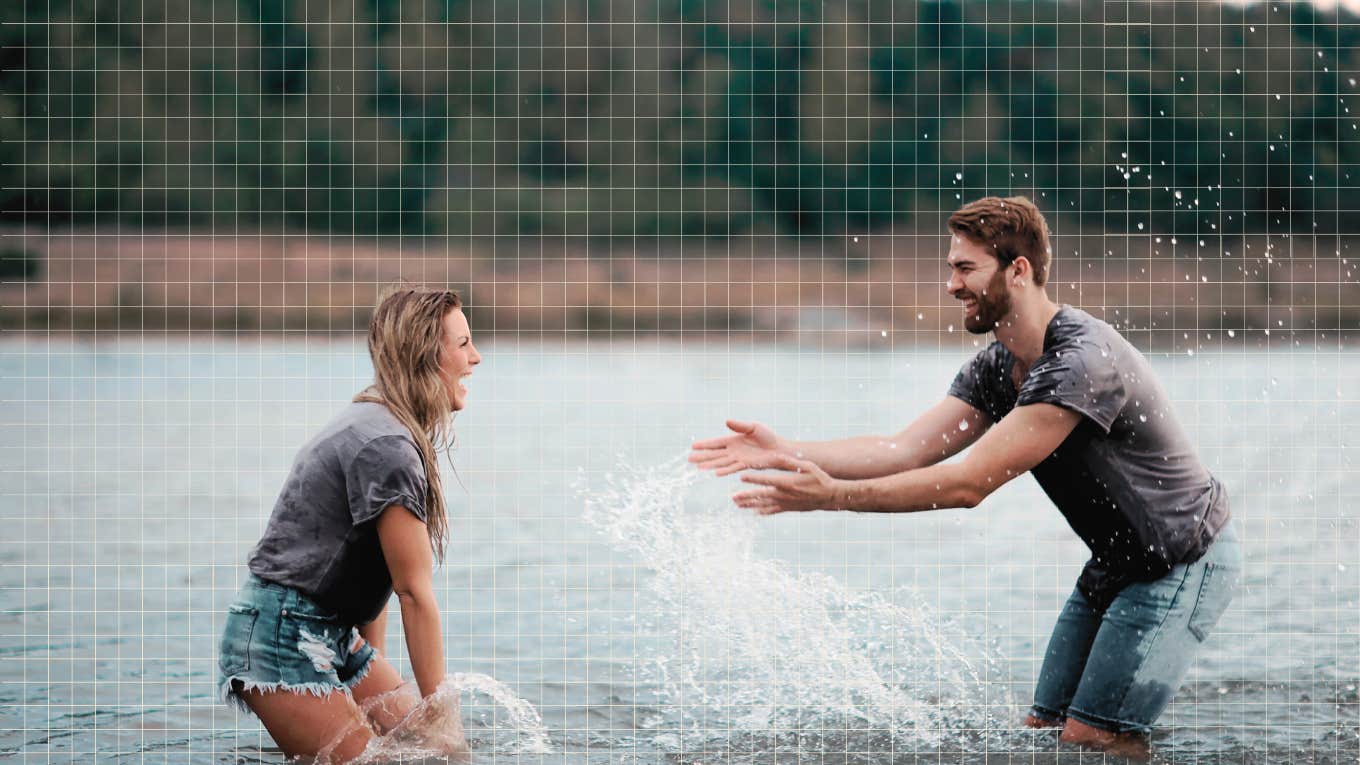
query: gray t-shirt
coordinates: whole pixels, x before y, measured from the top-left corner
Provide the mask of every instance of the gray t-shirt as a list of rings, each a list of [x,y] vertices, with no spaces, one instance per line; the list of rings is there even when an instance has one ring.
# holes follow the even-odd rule
[[[1200,461],[1171,409],[1171,402],[1145,358],[1109,325],[1072,306],[1063,306],[1047,326],[1042,354],[1031,367],[1018,392],[1011,376],[1017,360],[1003,344],[995,341],[962,367],[948,392],[998,422],[1015,407],[1044,402],[1082,414],[1082,421],[1053,454],[1032,469],[1036,479],[1092,553],[1076,585],[1092,605],[1103,610],[1129,582],[1153,580],[1165,575],[1173,565],[1197,561],[1227,521],[1230,515],[1225,490]]]
[[[264,535],[250,555],[249,571],[266,580],[295,588],[351,624],[365,624],[378,616],[391,595],[392,582],[377,535],[375,519],[391,505],[401,505],[424,521],[427,486],[424,467],[410,432],[383,404],[352,402],[299,451],[277,500]]]

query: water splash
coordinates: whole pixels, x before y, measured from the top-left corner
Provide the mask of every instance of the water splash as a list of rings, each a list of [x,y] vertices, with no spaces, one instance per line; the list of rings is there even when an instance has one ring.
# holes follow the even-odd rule
[[[987,675],[996,670],[996,658],[961,631],[940,620],[920,597],[906,590],[891,600],[880,593],[855,592],[827,575],[794,571],[780,561],[762,558],[754,551],[758,520],[723,503],[697,500],[693,485],[702,475],[677,460],[652,468],[621,467],[600,486],[583,492],[586,519],[621,549],[638,556],[655,573],[648,587],[665,615],[653,628],[672,642],[647,671],[666,703],[669,719],[654,720],[659,745],[698,744],[694,737],[775,735],[762,746],[779,747],[781,730],[805,744],[796,734],[843,723],[922,746],[986,738],[1007,727],[1010,699]]]
[[[414,682],[408,682],[394,690],[368,699],[355,708],[356,721],[320,752],[314,761],[316,765],[330,765],[332,751],[356,728],[362,726],[375,734],[361,755],[351,762],[357,765],[444,758],[464,759],[470,753],[462,721],[461,694],[484,695],[507,713],[496,717],[496,732],[512,741],[503,754],[548,754],[553,751],[540,716],[531,704],[515,695],[506,685],[485,674],[455,673],[447,676],[434,693],[422,699]],[[381,729],[384,720],[398,721],[384,733]]]
[[[516,696],[511,689],[488,675],[473,673],[454,673],[447,681],[463,692],[486,695],[506,713],[495,717],[495,728],[513,733],[515,741],[510,748],[513,753],[532,754],[549,754],[553,751],[540,714],[529,702]]]

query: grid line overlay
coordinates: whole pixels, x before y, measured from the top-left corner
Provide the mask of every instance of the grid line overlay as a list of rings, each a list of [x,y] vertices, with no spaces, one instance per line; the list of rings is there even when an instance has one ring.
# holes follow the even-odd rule
[[[1348,3],[936,2],[388,2],[48,2],[0,14],[0,424],[0,523],[0,755],[21,762],[284,762],[259,722],[220,703],[214,688],[222,623],[296,451],[372,378],[363,336],[382,290],[401,281],[458,288],[483,355],[444,475],[453,535],[435,580],[449,671],[464,674],[463,717],[477,757],[504,762],[1048,762],[1078,755],[1020,727],[1053,623],[1088,553],[1030,477],[1016,480],[975,509],[903,516],[809,513],[752,522],[729,504],[733,480],[683,479],[682,456],[692,440],[720,435],[726,418],[757,420],[798,440],[896,432],[943,395],[960,366],[990,340],[966,333],[958,303],[944,291],[947,215],[978,196],[1027,194],[1045,211],[1054,234],[1050,295],[1108,322],[1151,359],[1203,461],[1226,486],[1248,560],[1244,586],[1198,658],[1151,739],[1157,762],[1345,762],[1360,759],[1360,549],[1355,466],[1360,161],[1360,9]],[[389,658],[410,677],[400,618],[388,620]],[[516,699],[539,713],[550,753],[516,711]]]

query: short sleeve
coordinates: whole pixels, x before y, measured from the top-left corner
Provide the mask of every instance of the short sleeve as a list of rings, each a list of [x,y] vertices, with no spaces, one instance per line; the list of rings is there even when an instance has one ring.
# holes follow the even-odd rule
[[[354,456],[346,475],[346,480],[352,521],[356,526],[371,521],[392,505],[402,505],[422,520],[426,520],[425,500],[427,485],[423,464],[414,444],[407,438],[399,436],[385,436],[371,440]]]
[[[1014,405],[1014,389],[1009,379],[1009,365],[1006,361],[1009,356],[999,342],[980,351],[971,359],[965,362],[955,377],[948,391],[949,396],[959,399],[988,416],[994,422],[1000,422]]]
[[[1117,355],[1110,348],[1097,341],[1076,338],[1046,352],[1033,366],[1018,395],[1017,406],[1046,403],[1066,408],[1084,416],[1108,433],[1127,401],[1127,393],[1119,371]]]
[[[947,395],[959,399],[981,411],[986,411],[979,384],[981,377],[978,369],[982,360],[982,352],[963,364],[950,386]]]

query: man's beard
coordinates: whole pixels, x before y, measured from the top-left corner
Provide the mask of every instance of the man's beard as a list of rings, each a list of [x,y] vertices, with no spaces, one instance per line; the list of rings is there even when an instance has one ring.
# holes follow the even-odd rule
[[[1011,301],[1009,291],[1006,285],[1004,269],[998,271],[990,282],[982,295],[972,295],[977,301],[976,313],[970,316],[965,313],[964,322],[965,329],[972,334],[985,334],[994,330],[998,323],[1011,312]]]

